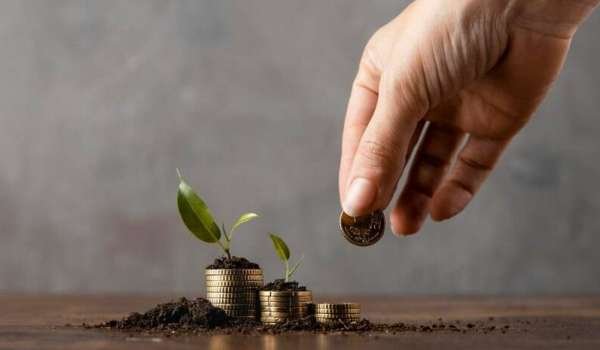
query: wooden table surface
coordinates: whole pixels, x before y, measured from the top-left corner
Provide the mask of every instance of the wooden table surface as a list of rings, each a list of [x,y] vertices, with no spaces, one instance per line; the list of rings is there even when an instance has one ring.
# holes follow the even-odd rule
[[[362,349],[369,347],[376,349],[430,349],[435,348],[454,349],[526,349],[533,348],[556,349],[600,349],[600,297],[546,297],[534,298],[414,297],[406,298],[378,297],[330,298],[325,300],[349,300],[362,302],[363,316],[375,321],[400,321],[424,324],[441,318],[446,322],[456,320],[471,322],[482,320],[499,325],[510,325],[509,332],[495,331],[487,334],[471,332],[465,334],[447,331],[430,333],[414,332],[405,332],[394,335],[330,335],[306,333],[282,335],[229,335],[165,337],[139,335],[114,331],[84,329],[80,327],[65,327],[66,324],[79,325],[84,322],[93,323],[122,317],[133,311],[144,311],[157,303],[173,299],[168,297],[134,296],[26,296],[0,295],[0,349],[213,349],[217,350],[240,349]]]

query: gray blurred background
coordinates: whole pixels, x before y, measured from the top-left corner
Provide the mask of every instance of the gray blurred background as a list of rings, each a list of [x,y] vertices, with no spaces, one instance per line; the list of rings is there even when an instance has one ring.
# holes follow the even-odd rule
[[[338,229],[337,167],[344,108],[360,53],[372,32],[398,14],[408,2],[395,0],[277,1],[12,1],[0,3],[0,292],[94,292],[201,293],[203,269],[218,253],[217,246],[206,246],[187,233],[176,212],[177,166],[201,194],[219,219],[230,223],[244,210],[260,212],[264,218],[238,230],[233,250],[262,264],[269,279],[279,276],[281,269],[265,233],[272,230],[283,235],[296,255],[307,254],[298,276],[317,293],[450,294],[600,293],[600,164],[599,13],[592,16],[577,35],[564,72],[535,119],[512,144],[498,168],[471,206],[459,218],[439,224],[427,223],[420,235],[399,240],[389,232],[378,245],[363,250],[345,243]]]

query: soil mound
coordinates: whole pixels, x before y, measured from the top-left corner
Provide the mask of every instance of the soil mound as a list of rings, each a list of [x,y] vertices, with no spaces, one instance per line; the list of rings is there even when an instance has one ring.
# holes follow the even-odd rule
[[[306,291],[306,286],[300,286],[297,281],[291,281],[285,282],[284,279],[277,279],[263,286],[260,290],[267,291]]]
[[[207,266],[206,269],[259,269],[260,267],[258,264],[251,262],[245,258],[241,257],[232,256],[231,258],[223,257],[216,258],[212,264]]]
[[[107,322],[102,326],[125,330],[150,330],[192,328],[204,328],[209,329],[228,325],[228,318],[223,310],[213,306],[210,302],[202,298],[198,298],[194,300],[190,300],[183,298],[176,301],[160,304],[142,314],[136,312],[121,320],[115,320]]]

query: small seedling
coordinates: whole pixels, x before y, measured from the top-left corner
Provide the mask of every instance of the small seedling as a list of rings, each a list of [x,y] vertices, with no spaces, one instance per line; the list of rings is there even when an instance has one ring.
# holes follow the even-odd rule
[[[256,213],[245,213],[240,216],[228,232],[223,223],[221,229],[218,227],[210,210],[205,203],[184,180],[178,168],[177,172],[180,182],[177,194],[177,201],[179,212],[183,222],[191,233],[200,240],[209,243],[215,243],[219,245],[229,259],[231,259],[231,244],[233,233],[239,226],[258,217]]]
[[[290,256],[290,251],[287,245],[282,238],[275,234],[271,233],[269,235],[272,242],[277,255],[283,262],[285,266],[284,279],[285,282],[289,282],[290,278],[296,271],[300,265],[303,260],[304,256],[302,256],[291,269],[289,264]]]

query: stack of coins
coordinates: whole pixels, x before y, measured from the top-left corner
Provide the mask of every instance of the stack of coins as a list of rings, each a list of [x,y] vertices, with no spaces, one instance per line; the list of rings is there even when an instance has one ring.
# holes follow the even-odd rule
[[[342,323],[346,324],[360,320],[360,305],[356,303],[321,303],[315,305],[315,315],[316,321],[322,324],[331,325]]]
[[[228,316],[233,317],[255,319],[257,315],[258,307],[258,302],[257,295],[258,291],[263,285],[263,275],[261,269],[207,269],[205,272],[207,299],[215,306],[223,309]]]
[[[263,323],[270,325],[296,319],[304,318],[312,314],[312,295],[311,291],[259,291],[260,311],[260,318]]]

